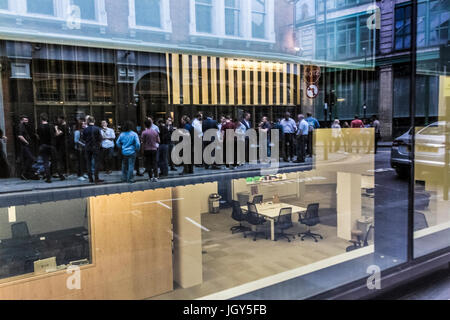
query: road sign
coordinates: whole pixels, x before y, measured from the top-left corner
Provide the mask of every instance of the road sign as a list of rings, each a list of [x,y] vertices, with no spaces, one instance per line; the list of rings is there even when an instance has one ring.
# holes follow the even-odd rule
[[[310,84],[307,88],[306,93],[307,97],[311,99],[315,99],[318,96],[319,90],[318,86],[314,84]]]
[[[321,70],[319,66],[312,65],[310,66],[305,66],[304,71],[304,80],[308,85],[311,84],[315,84],[319,81],[321,74]]]

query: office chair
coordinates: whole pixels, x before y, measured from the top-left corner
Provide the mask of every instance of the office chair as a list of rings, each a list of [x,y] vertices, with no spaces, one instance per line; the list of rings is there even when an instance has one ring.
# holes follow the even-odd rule
[[[243,214],[239,201],[232,200],[232,205],[232,216],[231,214],[232,219],[240,223],[239,224],[239,225],[231,227],[230,229],[232,233],[233,234],[237,232],[243,232],[252,230],[248,227],[242,225],[242,221],[246,221],[247,219],[246,214]]]
[[[268,239],[267,230],[263,232],[258,232],[257,230],[258,226],[262,226],[266,223],[266,219],[258,215],[256,205],[253,203],[248,202],[250,203],[247,203],[248,211],[246,215],[247,217],[247,222],[255,227],[255,231],[250,231],[251,234],[253,234],[253,241],[256,241],[256,238],[258,234],[264,234],[266,238],[267,239]],[[244,232],[244,233],[244,238],[246,238],[248,233]]]
[[[361,243],[359,236],[355,239],[350,240],[351,243],[353,243],[352,245],[346,248],[346,252],[352,251],[360,248],[368,246],[368,240],[371,230],[375,228],[374,227],[373,225],[370,225],[366,233],[363,243]]]
[[[318,242],[317,238],[323,239],[323,238],[320,234],[312,233],[310,229],[310,227],[314,226],[320,223],[319,214],[319,206],[318,202],[313,204],[309,204],[306,212],[303,217],[302,214],[299,214],[299,223],[304,224],[309,227],[307,231],[298,234],[298,235],[303,242],[306,237],[310,237],[313,238],[315,242]]]
[[[428,225],[426,217],[423,213],[416,211],[415,210],[414,219],[414,231],[418,231],[423,229],[428,228],[429,225]]]
[[[29,238],[30,236],[29,230],[26,222],[19,222],[11,225],[11,231],[13,240],[14,239],[20,239]]]
[[[291,238],[295,239],[295,236],[291,234],[287,234],[283,231],[292,227],[293,227],[292,218],[292,208],[290,207],[288,208],[281,208],[280,211],[279,215],[276,221],[275,222],[275,229],[278,229],[282,231],[280,232],[275,234],[275,241],[277,241],[279,237],[280,238],[284,238],[288,240],[289,243],[292,240],[288,237],[293,237]]]
[[[263,202],[263,195],[255,195],[253,198],[253,204],[262,204]]]

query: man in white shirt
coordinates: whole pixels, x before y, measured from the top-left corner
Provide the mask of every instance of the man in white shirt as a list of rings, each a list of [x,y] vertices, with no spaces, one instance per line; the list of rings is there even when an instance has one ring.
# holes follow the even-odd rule
[[[281,127],[282,125],[283,135],[283,140],[284,148],[283,157],[285,162],[290,162],[288,161],[293,160],[294,154],[294,137],[297,130],[296,124],[294,120],[290,117],[290,113],[286,111],[284,119],[283,118],[280,122]]]
[[[202,113],[198,113],[196,117],[196,118],[193,119],[192,123],[193,129],[194,127],[194,132],[196,133],[197,137],[202,139],[203,136],[202,125],[203,114]]]
[[[114,156],[114,148],[115,134],[114,130],[108,127],[108,122],[104,119],[101,124],[101,133],[103,139],[101,144],[102,152],[103,167],[106,174],[110,174],[112,171],[112,160]]]
[[[200,111],[193,120],[191,124],[193,128],[195,137],[201,140],[203,139],[203,127],[202,125],[203,115]],[[197,164],[196,163],[196,167],[200,167],[203,165]],[[203,143],[202,145],[202,154],[203,152]]]
[[[296,163],[301,163],[305,162],[305,147],[307,142],[309,131],[309,125],[305,118],[303,114],[299,114],[298,117],[298,122],[296,135],[297,145],[297,158]]]

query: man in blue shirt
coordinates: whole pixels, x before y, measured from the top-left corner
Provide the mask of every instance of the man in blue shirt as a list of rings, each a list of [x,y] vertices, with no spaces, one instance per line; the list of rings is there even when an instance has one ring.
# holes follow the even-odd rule
[[[283,132],[283,142],[284,146],[283,151],[283,157],[285,162],[293,161],[294,153],[294,137],[297,130],[297,127],[295,121],[290,117],[290,113],[286,111],[284,119],[283,118],[280,122]]]
[[[298,114],[298,128],[296,137],[297,141],[297,158],[296,163],[301,163],[305,162],[305,144],[307,141],[309,133],[309,126],[308,122],[304,119],[304,115],[300,114],[299,116]]]
[[[138,135],[131,129],[135,127],[131,121],[127,121],[124,126],[121,134],[115,144],[121,149],[122,155],[122,182],[134,183],[134,167],[136,159],[136,155],[140,149],[140,143]]]
[[[307,116],[306,121],[308,122],[309,126],[309,132],[307,142],[307,152],[308,156],[312,157],[313,151],[313,138],[314,130],[315,130],[321,127],[317,119],[313,117],[311,113],[307,113]]]

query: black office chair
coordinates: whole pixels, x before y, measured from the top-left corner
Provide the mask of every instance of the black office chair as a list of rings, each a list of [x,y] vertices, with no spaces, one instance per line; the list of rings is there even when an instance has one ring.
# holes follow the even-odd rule
[[[253,204],[262,204],[263,202],[263,195],[255,195],[253,198]]]
[[[363,247],[367,247],[368,245],[368,239],[371,231],[374,230],[374,226],[372,225],[370,225],[366,233],[363,243],[361,243],[361,241],[359,237],[358,237],[355,239],[350,240],[350,241],[352,244],[352,245],[346,248],[346,252],[349,252]]]
[[[242,225],[242,221],[246,221],[247,219],[247,215],[243,213],[240,205],[239,201],[232,200],[232,213],[231,218],[240,223],[239,224],[239,225],[231,227],[230,229],[232,233],[233,234],[237,232],[242,232],[248,231],[252,230],[248,227]]]
[[[256,241],[256,237],[260,234],[264,234],[266,238],[267,239],[268,239],[267,228],[264,232],[260,231],[257,230],[259,225],[260,226],[264,225],[267,221],[257,213],[257,209],[255,204],[251,202],[247,203],[248,211],[246,215],[247,217],[247,222],[255,227],[255,231],[251,230],[250,232],[253,236],[253,241]],[[244,232],[244,233],[244,238],[246,238],[248,233]]]
[[[307,237],[313,238],[315,242],[318,242],[317,238],[323,239],[323,237],[319,234],[311,232],[310,227],[314,226],[320,223],[319,214],[319,206],[319,203],[309,204],[306,211],[305,215],[299,214],[299,223],[304,224],[309,227],[307,231],[298,234],[302,241]]]
[[[30,236],[29,230],[26,222],[19,222],[11,225],[11,231],[13,240],[14,239],[20,239],[29,238]]]
[[[275,241],[277,241],[279,237],[280,238],[284,238],[288,240],[288,242],[292,242],[291,241],[290,237],[295,240],[295,236],[291,234],[287,234],[283,231],[292,227],[293,227],[292,218],[292,208],[290,207],[288,208],[281,208],[280,211],[279,215],[276,221],[275,222],[275,230],[280,230],[280,232],[279,233],[275,232]]]

